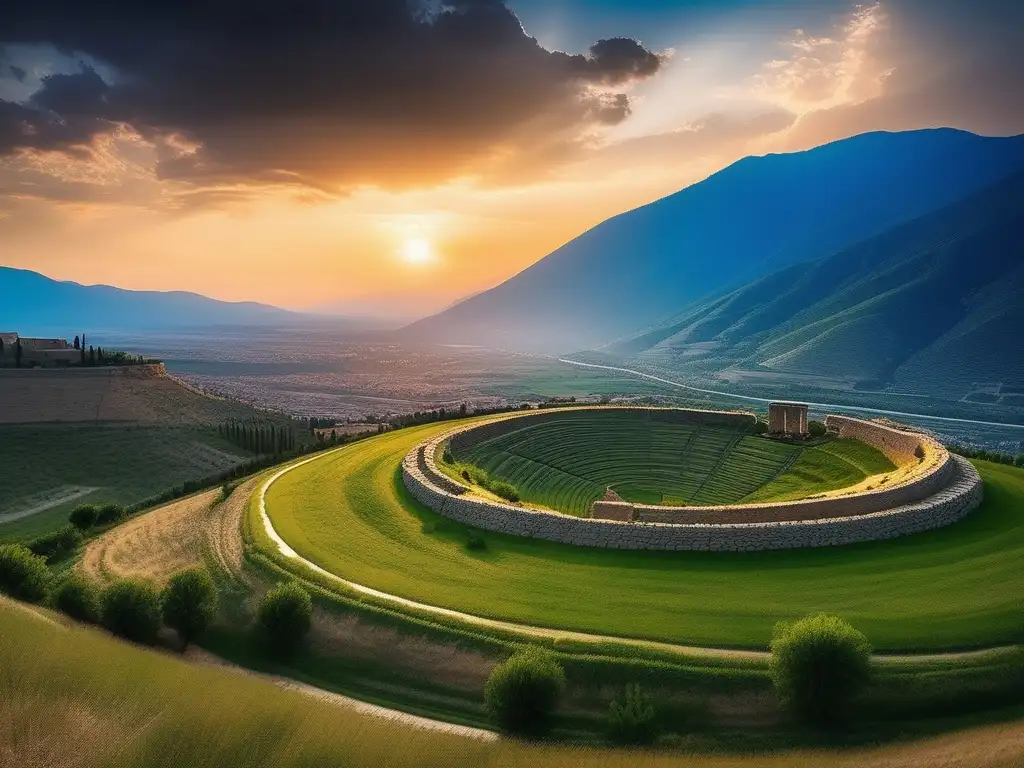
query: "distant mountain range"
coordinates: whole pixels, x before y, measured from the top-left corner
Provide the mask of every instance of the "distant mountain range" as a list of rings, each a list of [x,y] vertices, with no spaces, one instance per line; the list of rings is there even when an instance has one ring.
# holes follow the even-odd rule
[[[691,316],[683,310],[709,311],[709,295],[724,301],[726,293],[771,274],[776,281],[745,289],[753,311],[756,295],[772,296],[771,285],[780,287],[804,272],[779,275],[778,271],[796,264],[823,259],[980,192],[1024,168],[1024,137],[990,138],[950,129],[865,134],[799,153],[747,158],[676,194],[603,222],[502,284],[410,326],[402,331],[407,338],[561,353],[607,345],[611,340],[634,337],[620,348],[637,351],[637,329],[653,329],[653,338],[676,317],[674,328]],[[772,366],[802,366],[809,352],[792,337],[764,350]],[[824,295],[796,290],[786,293],[790,315],[821,303],[819,314],[846,306],[840,299],[828,304]],[[898,358],[879,348],[880,361],[862,364],[864,377],[883,377],[894,372]],[[957,313],[939,307],[928,316],[935,327],[952,331]],[[873,247],[882,248],[897,241],[880,238]]]
[[[104,285],[88,286],[73,282],[58,281],[28,270],[0,266],[0,330],[17,331],[29,335],[47,330],[65,329],[66,334],[81,331],[156,331],[217,326],[244,326],[301,327],[313,326],[363,327],[363,323],[352,318],[328,317],[294,312],[255,302],[225,302],[188,292],[133,291]]]
[[[973,392],[1017,391],[1024,406],[1024,174],[1020,172],[965,199],[818,260],[790,266],[718,296],[694,304],[662,326],[603,347],[605,354],[693,373],[727,371],[735,378],[767,372],[843,380],[862,389],[890,386],[897,390],[960,397]]]

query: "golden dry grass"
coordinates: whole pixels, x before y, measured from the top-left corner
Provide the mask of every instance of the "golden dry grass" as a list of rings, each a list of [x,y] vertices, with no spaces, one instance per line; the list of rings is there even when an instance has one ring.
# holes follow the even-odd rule
[[[214,503],[220,494],[220,490],[211,490],[170,503],[115,527],[87,545],[79,568],[88,576],[101,580],[140,577],[164,582],[174,573],[189,567],[203,564],[203,552],[206,545],[211,518],[219,513]]]
[[[94,630],[75,627],[64,630],[35,620],[0,603],[0,767],[28,766],[194,768],[202,766],[327,766],[419,768],[434,766],[497,768],[524,766],[539,768],[857,768],[1014,768],[1024,764],[1024,722],[985,726],[906,744],[851,751],[805,751],[753,756],[698,755],[526,745],[508,741],[486,742],[444,732],[423,729],[354,709],[339,710],[340,700],[319,699],[275,686],[272,682],[219,669],[193,666],[175,657],[122,644]]]

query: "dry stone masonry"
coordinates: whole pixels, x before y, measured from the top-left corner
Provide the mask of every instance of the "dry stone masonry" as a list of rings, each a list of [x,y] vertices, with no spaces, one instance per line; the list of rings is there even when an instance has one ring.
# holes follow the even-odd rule
[[[576,545],[628,549],[721,551],[747,551],[830,546],[897,537],[946,525],[962,518],[982,502],[983,482],[973,466],[926,436],[848,417],[829,416],[827,422],[830,429],[873,445],[901,466],[889,485],[863,492],[802,501],[719,507],[659,507],[616,501],[598,501],[594,506],[604,517],[581,518],[482,498],[438,469],[434,460],[443,444],[473,430],[487,430],[499,435],[509,418],[542,418],[538,415],[506,416],[449,432],[417,446],[403,459],[403,479],[412,496],[435,512],[476,528]],[[746,414],[717,414],[714,418],[750,416]],[[684,412],[702,418],[711,412]]]

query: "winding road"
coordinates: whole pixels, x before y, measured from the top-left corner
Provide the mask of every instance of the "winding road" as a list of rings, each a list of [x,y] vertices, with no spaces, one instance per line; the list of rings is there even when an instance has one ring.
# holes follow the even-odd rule
[[[910,417],[916,419],[983,426],[988,426],[1024,430],[1024,424],[1017,424],[938,416],[865,407],[815,402],[806,402],[811,408],[843,411],[854,413],[870,413],[891,416]],[[710,389],[697,387],[628,368],[580,362],[569,359],[558,358],[559,362],[584,368],[599,369],[628,374],[690,391],[747,401],[768,404],[774,399],[750,396]]]

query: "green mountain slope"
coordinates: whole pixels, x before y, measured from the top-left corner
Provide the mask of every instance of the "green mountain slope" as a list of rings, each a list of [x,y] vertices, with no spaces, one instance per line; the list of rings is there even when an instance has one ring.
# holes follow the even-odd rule
[[[1024,357],[1020,345],[1020,329],[1024,327],[1024,184],[1024,174],[1017,174],[968,198],[817,261],[792,266],[686,309],[665,325],[607,346],[604,351],[665,366],[706,372],[727,369],[838,378],[871,386],[890,384],[900,390],[961,398],[984,387],[996,396],[1024,391]]]

